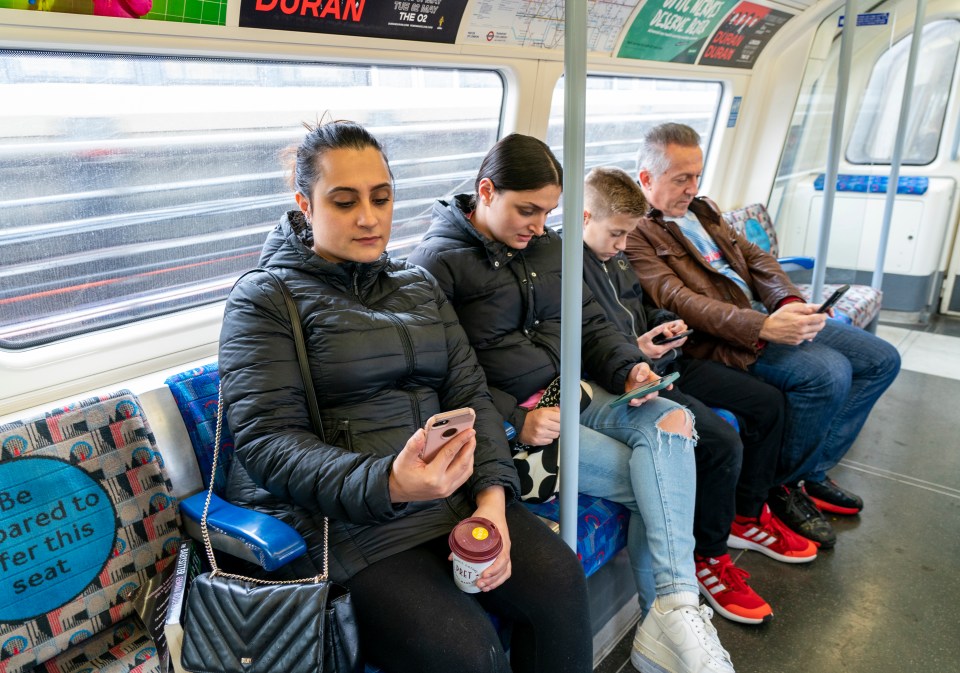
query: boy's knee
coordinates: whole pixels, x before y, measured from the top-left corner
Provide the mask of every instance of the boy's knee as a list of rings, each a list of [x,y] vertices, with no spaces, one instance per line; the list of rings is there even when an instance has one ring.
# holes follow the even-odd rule
[[[683,435],[684,437],[693,438],[693,425],[692,414],[687,410],[683,408],[678,408],[663,416],[657,423],[658,429],[666,433]]]

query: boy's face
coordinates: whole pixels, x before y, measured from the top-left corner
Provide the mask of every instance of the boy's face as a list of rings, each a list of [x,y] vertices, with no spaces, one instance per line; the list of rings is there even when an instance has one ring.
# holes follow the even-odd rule
[[[603,261],[607,261],[625,249],[627,236],[638,224],[641,218],[627,214],[614,214],[604,218],[593,217],[589,212],[585,211],[583,233],[584,241],[597,257]]]

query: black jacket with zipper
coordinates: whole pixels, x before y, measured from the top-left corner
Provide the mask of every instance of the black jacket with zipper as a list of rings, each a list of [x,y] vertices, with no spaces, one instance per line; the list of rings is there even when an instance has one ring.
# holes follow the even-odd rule
[[[484,376],[453,309],[434,280],[420,269],[383,256],[373,264],[331,263],[316,255],[309,245],[309,230],[300,211],[289,211],[266,240],[259,263],[284,279],[298,306],[323,425],[324,441],[312,431],[288,315],[279,288],[268,274],[250,274],[235,286],[227,300],[220,342],[219,364],[229,425],[235,439],[236,454],[229,471],[227,499],[279,517],[303,534],[315,566],[322,561],[324,515],[330,518],[330,568],[333,579],[343,581],[371,563],[449,532],[458,521],[473,514],[475,494],[492,485],[504,486],[510,503],[519,487],[500,418],[486,389]],[[473,474],[465,485],[448,499],[394,505],[390,500],[388,480],[394,458],[413,434],[433,413],[468,406],[476,410],[477,447]]]
[[[533,238],[525,249],[519,250],[486,238],[475,229],[466,214],[473,211],[475,195],[461,194],[450,203],[439,201],[434,205],[431,225],[419,246],[408,258],[409,262],[422,266],[433,274],[452,303],[486,373],[488,384],[500,411],[520,432],[526,414],[516,405],[547,386],[559,374],[560,344],[562,245],[559,234],[548,228],[544,234]],[[589,289],[583,287],[581,360],[584,373],[613,394],[622,394],[630,369],[645,359],[635,343],[631,345],[607,319]]]

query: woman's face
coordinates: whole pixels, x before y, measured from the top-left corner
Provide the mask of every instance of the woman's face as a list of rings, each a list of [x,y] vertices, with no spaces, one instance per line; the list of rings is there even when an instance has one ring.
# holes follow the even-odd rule
[[[320,160],[318,168],[319,177],[308,200],[298,192],[295,199],[312,227],[315,253],[331,262],[338,263],[348,261],[369,263],[377,260],[386,248],[391,231],[393,207],[393,183],[385,160],[377,149],[369,147],[361,150],[349,149],[336,149],[327,151]]]
[[[480,182],[477,200],[477,207],[472,220],[475,227],[485,236],[505,244],[514,249],[524,249],[533,237],[544,233],[548,214],[558,206],[562,188],[557,185],[547,185],[538,189],[521,191],[497,190],[487,177]]]

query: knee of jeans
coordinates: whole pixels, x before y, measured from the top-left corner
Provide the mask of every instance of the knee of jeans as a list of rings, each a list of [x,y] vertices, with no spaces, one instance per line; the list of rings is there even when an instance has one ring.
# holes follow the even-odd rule
[[[657,428],[665,433],[681,435],[689,439],[694,439],[694,426],[693,417],[690,411],[685,408],[682,407],[671,410],[659,418],[656,424]]]

